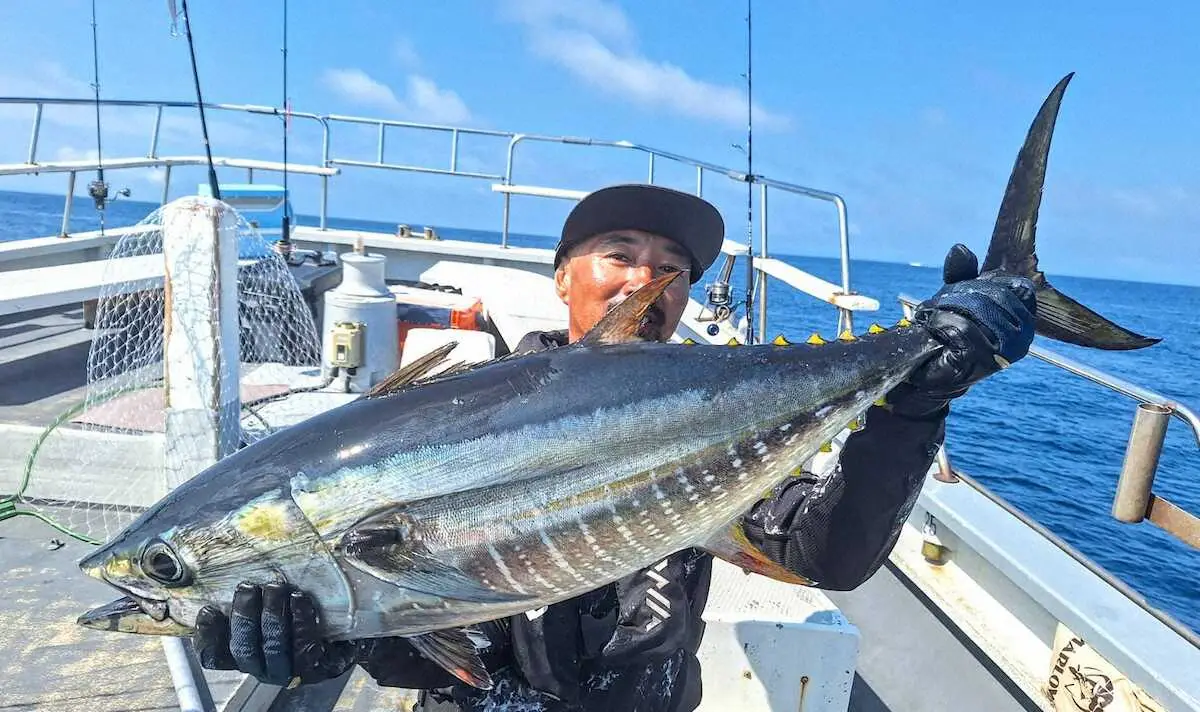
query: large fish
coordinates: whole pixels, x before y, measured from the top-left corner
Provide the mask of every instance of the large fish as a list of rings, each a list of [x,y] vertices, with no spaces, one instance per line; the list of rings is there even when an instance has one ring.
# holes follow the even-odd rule
[[[237,583],[286,581],[315,596],[326,635],[333,639],[401,635],[463,680],[483,688],[491,684],[471,644],[470,626],[579,596],[689,547],[702,547],[745,568],[786,580],[813,584],[774,565],[741,537],[737,523],[746,510],[941,348],[923,326],[908,324],[822,345],[691,346],[639,342],[638,323],[675,275],[656,280],[614,309],[579,343],[420,380],[445,350],[406,368],[366,397],[288,428],[227,457],[178,488],[80,563],[83,570],[121,590],[126,597],[81,616],[85,626],[144,634],[189,635],[200,608],[212,604],[227,612]],[[1038,288],[1038,332],[1071,343],[1107,349],[1137,349],[1156,342],[1117,326],[1055,291],[1036,268],[1034,230],[1052,131],[1069,74],[1053,89],[1033,123],[1014,167],[983,268],[1029,276]]]

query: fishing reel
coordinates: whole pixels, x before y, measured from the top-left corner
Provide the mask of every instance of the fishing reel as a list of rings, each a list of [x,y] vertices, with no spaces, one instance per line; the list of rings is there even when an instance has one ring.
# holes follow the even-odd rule
[[[718,280],[706,286],[706,293],[714,314],[714,320],[719,321],[727,319],[732,312],[732,297],[731,286],[728,281]]]
[[[715,322],[708,326],[706,330],[710,336],[715,336],[720,330],[716,322],[726,321],[730,319],[736,306],[730,281],[736,257],[729,255],[726,259],[716,280],[706,285],[705,289],[708,305],[711,311],[711,315],[706,315],[702,309],[696,321],[705,322]]]
[[[104,210],[110,201],[109,196],[109,184],[105,181],[97,179],[90,182],[88,186],[88,195],[93,200],[96,210]],[[132,191],[126,187],[117,191],[117,197],[129,197]]]

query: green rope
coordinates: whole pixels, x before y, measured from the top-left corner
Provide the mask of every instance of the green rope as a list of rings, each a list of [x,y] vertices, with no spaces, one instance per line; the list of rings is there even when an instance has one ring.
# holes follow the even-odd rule
[[[82,542],[97,545],[102,543],[82,533],[74,531],[37,511],[22,509],[17,506],[30,483],[33,467],[40,449],[51,433],[61,425],[85,410],[90,404],[85,400],[74,405],[63,412],[49,425],[39,435],[27,457],[21,481],[14,494],[0,497],[0,522],[18,516],[33,516],[64,534]],[[91,403],[96,405],[121,395],[157,385],[157,381],[151,384],[118,389]]]
[[[73,530],[34,510],[22,509],[18,506],[31,481],[33,467],[41,447],[52,432],[91,405],[98,404],[119,396],[142,389],[156,387],[162,383],[161,378],[149,384],[117,389],[90,403],[85,400],[74,405],[62,413],[40,433],[27,457],[21,481],[14,494],[0,497],[0,522],[19,516],[32,516],[68,536],[82,542],[95,545],[104,543],[84,534]],[[311,386],[294,389],[290,389],[284,393],[262,398],[243,404],[241,409],[248,412],[269,428],[270,424],[256,411],[251,407],[251,403],[256,404],[272,401],[297,392],[316,390],[322,386]]]
[[[18,509],[10,498],[0,503],[0,522],[19,516],[31,516],[41,521],[60,532],[81,542],[93,545],[101,545],[103,542],[74,531],[58,523],[52,519],[34,510]]]

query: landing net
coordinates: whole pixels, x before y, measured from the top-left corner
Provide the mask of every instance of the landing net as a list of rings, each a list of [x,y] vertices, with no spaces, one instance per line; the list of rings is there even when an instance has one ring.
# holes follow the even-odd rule
[[[167,419],[164,358],[167,301],[163,275],[164,206],[146,217],[138,230],[122,236],[107,261],[103,288],[94,313],[94,329],[87,364],[86,385],[82,401],[62,414],[34,443],[14,495],[0,501],[0,518],[22,510],[37,515],[71,536],[95,543],[106,541],[167,492],[165,428]],[[226,431],[239,442],[221,442],[222,452],[230,452],[273,431],[256,406],[300,389],[310,389],[319,378],[320,341],[312,313],[286,263],[256,228],[234,212],[239,260],[237,273],[238,363],[217,365],[220,378],[238,377],[240,398],[239,427]],[[198,303],[215,284],[211,267],[172,275],[171,304]],[[171,367],[171,378],[193,378],[204,397],[211,395],[213,366],[182,367],[177,363]],[[205,459],[201,452],[173,452],[172,458]],[[188,440],[171,440],[170,448],[197,447]]]

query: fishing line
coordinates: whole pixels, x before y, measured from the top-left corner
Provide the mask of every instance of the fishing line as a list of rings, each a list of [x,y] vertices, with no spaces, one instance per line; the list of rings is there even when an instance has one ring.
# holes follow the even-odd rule
[[[215,200],[220,200],[221,196],[213,162],[198,71],[190,18],[187,0],[182,0],[181,7],[184,20],[185,33],[190,55],[192,71],[201,125],[203,146],[204,145],[208,170],[208,179],[212,196]]]

